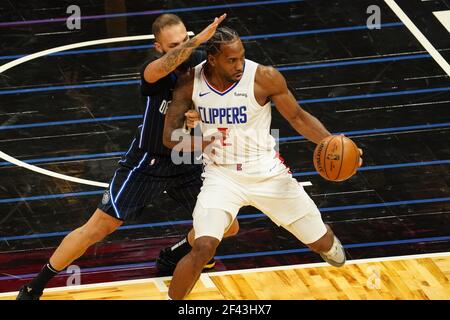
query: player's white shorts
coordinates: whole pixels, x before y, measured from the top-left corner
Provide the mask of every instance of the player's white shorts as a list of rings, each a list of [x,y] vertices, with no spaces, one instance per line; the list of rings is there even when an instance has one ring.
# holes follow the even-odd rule
[[[210,164],[205,167],[203,186],[197,200],[197,204],[193,214],[193,224],[196,238],[204,236],[210,236],[221,240],[223,235],[237,215],[240,208],[244,206],[253,206],[260,210],[279,226],[283,226],[305,244],[309,244],[318,240],[326,233],[326,228],[322,220],[320,212],[315,204],[299,183],[294,179],[286,166],[278,158],[266,160],[263,164],[245,166],[235,165],[220,165]]]

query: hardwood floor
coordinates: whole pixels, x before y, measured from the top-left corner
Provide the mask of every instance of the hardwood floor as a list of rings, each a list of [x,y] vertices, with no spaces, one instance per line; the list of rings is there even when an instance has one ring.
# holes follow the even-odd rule
[[[450,253],[434,254],[350,261],[346,266],[339,268],[328,266],[324,263],[244,270],[203,274],[187,300],[201,299],[210,300],[228,299],[233,300],[261,299],[276,300],[379,300],[450,300]],[[46,300],[87,300],[94,299],[117,300],[150,300],[165,299],[171,277],[166,277],[89,285],[47,289],[41,299]],[[15,299],[15,293],[0,294],[0,299]]]

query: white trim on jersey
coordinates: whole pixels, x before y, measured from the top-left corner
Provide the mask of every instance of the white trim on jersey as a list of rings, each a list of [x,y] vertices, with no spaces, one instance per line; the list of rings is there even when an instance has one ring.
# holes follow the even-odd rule
[[[145,124],[147,117],[149,107],[150,103],[150,98],[148,95],[147,99],[147,103],[144,118],[142,127],[141,132],[140,138],[139,147],[142,148],[143,136],[143,134],[145,130]]]
[[[210,89],[217,94],[221,95],[222,96],[228,93],[236,87],[239,83],[242,78],[237,81],[234,83],[228,88],[223,91],[220,91],[213,86],[213,85],[209,83],[205,75],[204,74],[204,68],[206,64],[207,63],[203,64],[201,71],[202,77],[204,80],[209,89]],[[202,94],[200,91],[199,93],[200,98],[201,97],[205,94]],[[244,62],[243,73],[245,72],[245,64]]]
[[[120,214],[115,204],[113,199],[113,195],[112,193],[114,181],[116,177],[117,173],[117,171],[116,171],[110,184],[110,200],[112,204],[112,205],[118,219],[119,218],[120,220]]]
[[[138,166],[135,166],[128,175],[127,178],[121,187],[118,193],[116,198],[114,200],[113,189],[113,183],[116,176],[117,170],[112,180],[110,188],[110,200],[112,204],[118,218],[120,218],[120,214],[116,206],[116,204],[121,194],[129,180],[131,176],[137,168],[138,169],[139,169],[146,158],[148,154],[149,153],[145,153],[143,157],[139,163]]]

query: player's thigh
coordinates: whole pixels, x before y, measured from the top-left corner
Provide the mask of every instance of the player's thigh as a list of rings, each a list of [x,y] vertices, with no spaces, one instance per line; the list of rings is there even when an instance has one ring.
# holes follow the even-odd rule
[[[203,175],[204,179],[202,188],[197,198],[196,206],[193,215],[195,237],[198,238],[202,236],[211,236],[221,240],[224,233],[229,229],[236,217],[241,207],[249,205],[249,201],[245,189],[241,186],[214,169],[211,169]]]

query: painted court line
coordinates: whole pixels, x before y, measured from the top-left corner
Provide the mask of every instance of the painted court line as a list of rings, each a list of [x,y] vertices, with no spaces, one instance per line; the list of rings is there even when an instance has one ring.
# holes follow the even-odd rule
[[[425,124],[421,125],[417,125],[398,127],[385,128],[368,130],[358,130],[354,131],[336,132],[332,134],[342,134],[350,136],[363,135],[369,134],[388,133],[392,133],[409,131],[416,130],[428,129],[439,128],[444,128],[450,126],[450,121],[445,123]],[[305,140],[304,136],[292,136],[290,137],[278,138],[278,142],[284,142],[301,140]]]
[[[154,39],[154,34],[148,35],[130,36],[124,37],[108,38],[81,42],[57,47],[46,50],[40,51],[12,61],[0,66],[0,74],[16,66],[34,59],[54,53],[78,48],[101,44],[121,42]],[[110,184],[73,177],[48,170],[23,162],[1,151],[0,152],[0,157],[9,162],[37,173],[72,182],[99,187],[108,188]],[[188,35],[194,35],[194,32],[188,31]]]
[[[438,160],[434,161],[428,161],[409,163],[391,164],[387,165],[383,165],[365,166],[358,169],[358,171],[366,171],[381,170],[399,168],[416,167],[433,165],[450,164],[450,160]],[[293,173],[293,176],[296,177],[301,176],[318,175],[317,171],[309,171],[305,172],[299,172]]]
[[[384,0],[387,4],[406,26],[410,31],[416,38],[420,43],[428,52],[444,71],[450,76],[450,66],[449,64],[436,49],[412,21],[394,0]]]

